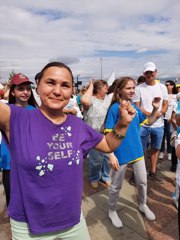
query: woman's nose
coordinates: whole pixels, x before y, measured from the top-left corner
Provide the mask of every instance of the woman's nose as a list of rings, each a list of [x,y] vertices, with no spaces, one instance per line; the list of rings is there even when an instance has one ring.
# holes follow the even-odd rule
[[[23,92],[27,94],[30,92],[28,89],[24,89],[24,91]]]
[[[61,93],[61,87],[59,85],[55,85],[57,86],[54,86],[53,92],[58,95],[62,94]]]

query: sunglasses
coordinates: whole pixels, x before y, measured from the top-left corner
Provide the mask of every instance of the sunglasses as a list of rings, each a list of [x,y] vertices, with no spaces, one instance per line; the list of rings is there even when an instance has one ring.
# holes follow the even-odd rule
[[[166,83],[168,84],[164,84],[167,86],[173,86],[173,85]]]

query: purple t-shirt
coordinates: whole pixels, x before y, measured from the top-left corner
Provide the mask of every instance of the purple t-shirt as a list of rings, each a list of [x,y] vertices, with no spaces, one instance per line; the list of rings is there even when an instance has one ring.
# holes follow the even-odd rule
[[[79,223],[80,219],[82,191],[83,189],[83,159],[90,149],[94,147],[102,140],[103,136],[94,130],[80,119],[72,115],[68,115],[66,121],[61,124],[54,124],[43,115],[39,109],[29,111],[23,108],[16,107],[15,105],[10,105],[11,109],[10,134],[10,149],[12,158],[11,165],[11,198],[8,212],[11,218],[17,221],[28,223],[29,229],[32,234],[38,234],[51,232],[65,229]]]

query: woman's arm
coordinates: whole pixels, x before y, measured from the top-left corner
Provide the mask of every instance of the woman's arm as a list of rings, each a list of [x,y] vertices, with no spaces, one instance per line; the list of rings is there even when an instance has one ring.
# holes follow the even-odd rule
[[[80,100],[84,110],[88,110],[90,108],[91,104],[91,98],[93,94],[93,87],[94,89],[93,84],[93,80],[90,80],[90,82],[88,88],[84,94],[82,95],[81,100]]]
[[[10,108],[7,104],[0,102],[0,129],[4,131],[9,141],[9,137],[10,123]]]
[[[173,126],[176,131],[177,129],[176,118],[175,120],[176,116],[176,114],[173,110],[171,117],[171,121],[172,125]]]
[[[102,140],[98,145],[96,145],[95,149],[101,151],[105,153],[110,153],[114,151],[120,144],[122,140],[125,136],[129,125],[133,119],[136,113],[136,111],[129,101],[127,101],[123,100],[121,103],[121,107],[119,109],[119,114],[121,117],[116,124],[113,131],[110,132],[105,135]]]

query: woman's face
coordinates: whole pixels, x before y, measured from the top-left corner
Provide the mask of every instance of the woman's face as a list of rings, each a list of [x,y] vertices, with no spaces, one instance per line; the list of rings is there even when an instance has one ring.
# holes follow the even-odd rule
[[[107,94],[108,90],[108,86],[106,84],[104,85],[98,90],[98,94],[103,98],[105,98],[105,97]]]
[[[127,100],[131,101],[134,95],[135,91],[135,85],[134,81],[130,80],[131,81],[128,81],[126,85],[120,90],[119,89],[120,97],[122,100]]]
[[[20,105],[25,103],[28,102],[29,99],[31,95],[31,88],[30,84],[29,84],[23,83],[25,84],[22,84],[15,86],[14,90],[11,92],[13,96],[14,96],[16,100],[16,104],[20,104]]]
[[[172,86],[170,82],[166,82],[165,84],[167,88],[168,92],[168,93],[172,93],[173,87],[174,87],[173,84]]]
[[[48,67],[50,68],[46,69],[43,76],[38,84],[37,89],[39,96],[40,94],[41,102],[41,107],[45,108],[47,110],[61,110],[67,105],[72,94],[73,84],[72,78],[71,75],[67,69],[58,67]]]

